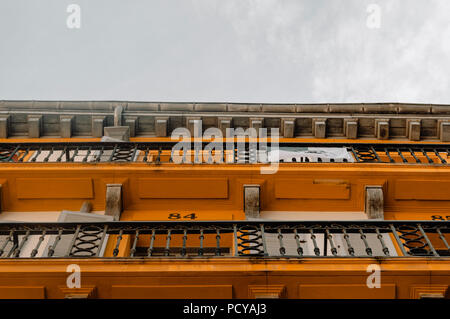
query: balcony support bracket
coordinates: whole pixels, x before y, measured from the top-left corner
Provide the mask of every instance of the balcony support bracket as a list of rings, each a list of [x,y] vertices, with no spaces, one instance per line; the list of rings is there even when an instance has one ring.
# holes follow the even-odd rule
[[[244,185],[244,209],[246,217],[247,220],[256,219],[260,217],[260,185]]]
[[[383,190],[382,186],[365,186],[365,212],[369,219],[377,219],[384,220],[384,201]]]
[[[107,184],[106,191],[106,202],[105,215],[112,216],[114,216],[113,217],[115,221],[119,220],[123,209],[122,196],[122,184]]]

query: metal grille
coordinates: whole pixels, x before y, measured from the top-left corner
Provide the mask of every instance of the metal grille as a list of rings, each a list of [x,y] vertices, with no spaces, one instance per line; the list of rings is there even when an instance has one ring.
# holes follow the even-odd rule
[[[158,164],[173,162],[172,150],[177,142],[130,143],[96,142],[71,143],[0,143],[0,162],[30,163],[63,162],[93,163],[100,162],[138,162]],[[356,163],[394,163],[432,165],[444,165],[448,164],[450,144],[373,144],[355,143],[351,144],[337,143],[279,143],[280,148],[299,147],[319,147],[328,148],[345,147]],[[231,147],[224,145],[222,149],[209,152],[204,147],[209,143],[203,142],[200,147],[194,148],[193,144],[187,143],[192,151],[182,154],[182,162],[186,162],[198,164],[203,163],[255,163],[257,158],[267,158],[267,145],[262,145],[260,149],[255,149],[247,141],[240,150],[237,142],[227,142]],[[336,162],[332,158],[327,161],[319,159],[315,162]],[[309,162],[306,158],[304,162]]]
[[[343,222],[290,222],[229,221],[225,222],[127,222],[55,223],[48,224],[34,223],[0,223],[0,258],[105,258],[104,253],[101,249],[108,240],[114,248],[108,258],[117,258],[198,257],[212,257],[216,256],[242,258],[265,258],[269,257],[300,258],[308,257],[317,258],[340,258],[351,257],[370,258],[374,257],[399,258],[420,257],[441,258],[450,257],[450,229],[448,221],[365,221]],[[62,236],[70,237],[71,241],[66,241],[61,254]],[[130,242],[129,250],[121,242],[125,240],[125,235]],[[49,242],[47,248],[43,249],[45,241]]]

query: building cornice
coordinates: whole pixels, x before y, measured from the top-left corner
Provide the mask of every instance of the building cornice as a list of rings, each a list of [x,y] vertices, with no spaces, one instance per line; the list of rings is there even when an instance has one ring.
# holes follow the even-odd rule
[[[354,103],[332,104],[269,104],[247,103],[138,102],[126,101],[10,101],[2,100],[0,104],[0,138],[25,138],[48,137],[62,138],[79,137],[101,137],[105,127],[118,125],[130,127],[130,137],[169,137],[174,129],[180,127],[189,127],[196,120],[202,120],[203,128],[216,127],[224,130],[228,127],[240,127],[245,129],[251,127],[279,128],[281,136],[287,138],[331,138],[393,139],[417,141],[450,141],[450,105],[394,103]]]
[[[309,104],[287,103],[232,103],[210,102],[146,102],[124,101],[54,101],[32,100],[0,100],[0,110],[24,110],[69,111],[93,111],[97,112],[106,111],[113,111],[118,105],[122,106],[124,111],[129,111],[133,112],[137,111],[150,112],[154,111],[171,112],[230,112],[271,113],[358,113],[381,114],[450,114],[450,105],[436,104],[392,103],[325,103]]]

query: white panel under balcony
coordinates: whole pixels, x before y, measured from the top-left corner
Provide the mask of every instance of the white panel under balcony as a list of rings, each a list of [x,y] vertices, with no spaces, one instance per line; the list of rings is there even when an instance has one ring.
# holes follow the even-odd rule
[[[261,211],[260,216],[260,220],[271,221],[269,220],[284,221],[357,221],[368,220],[368,216],[363,212],[323,212],[279,211]],[[332,239],[338,256],[349,256],[349,247],[345,239],[343,234],[332,233]],[[275,256],[280,255],[280,243],[277,233],[265,234],[267,248],[269,255]],[[383,248],[376,233],[365,233],[368,246],[371,247],[373,256],[384,256]],[[365,245],[359,233],[350,233],[348,239],[356,255],[366,256]],[[303,255],[313,256],[315,254],[314,249],[315,248],[310,234],[300,234],[299,238],[303,251]],[[297,255],[297,245],[293,233],[289,234],[283,234],[283,243],[286,250],[286,255]],[[316,243],[320,251],[322,257],[326,248],[326,256],[332,256],[331,247],[329,240],[325,243],[323,234],[316,233]],[[390,256],[398,256],[389,234],[383,234],[382,237],[387,248],[388,248]]]
[[[334,221],[345,221],[368,220],[367,215],[363,212],[340,212],[304,211],[261,211],[260,214],[261,219],[266,220],[272,220],[295,221]]]
[[[343,234],[332,233],[332,240],[337,256],[347,257],[350,256],[349,251],[349,247],[345,239]],[[267,250],[269,256],[280,256],[280,241],[277,233],[265,233],[265,238]],[[366,246],[359,233],[350,233],[348,239],[352,248],[354,249],[354,256],[367,256]],[[367,233],[364,235],[368,245],[371,249],[372,256],[385,256],[382,245],[376,234],[372,233]],[[297,245],[293,232],[289,234],[283,234],[282,242],[285,249],[285,255],[298,256]],[[299,238],[300,246],[302,247],[304,256],[315,256],[315,247],[310,234],[299,234]],[[319,248],[320,256],[333,256],[332,249],[329,238],[324,243],[324,234],[314,233],[317,248]],[[389,234],[382,234],[385,245],[388,248],[390,256],[396,256],[398,255]],[[323,253],[326,249],[326,254]]]
[[[112,221],[112,216],[104,216],[104,212],[86,213],[64,211],[60,212],[3,212],[0,216],[0,223],[17,222],[36,222],[43,223],[66,222],[87,222],[91,221],[96,222],[103,222]],[[20,251],[19,257],[28,258],[37,244],[41,235],[30,235]],[[64,257],[71,241],[73,234],[69,235],[63,235],[57,246],[53,257]],[[39,248],[35,257],[46,257],[50,246],[53,245],[56,235],[46,235]],[[12,247],[11,241],[5,248],[4,256],[6,256]],[[6,236],[0,236],[0,247],[2,247],[6,240]],[[103,247],[101,247],[101,253],[102,255],[108,238],[105,238]],[[21,243],[25,236],[23,235],[18,236],[19,243]]]

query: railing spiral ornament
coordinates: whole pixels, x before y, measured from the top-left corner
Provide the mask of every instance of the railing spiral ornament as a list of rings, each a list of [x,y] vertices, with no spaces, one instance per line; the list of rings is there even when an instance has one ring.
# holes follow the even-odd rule
[[[262,236],[259,227],[255,225],[246,225],[238,228],[237,232],[238,248],[239,248],[238,253],[239,255],[250,256],[259,256],[264,255],[264,249],[262,241]]]
[[[372,149],[368,148],[360,148],[355,150],[358,157],[362,162],[368,162],[377,161],[377,158],[375,153]]]
[[[0,149],[0,161],[4,161],[9,158],[10,154],[11,154],[11,151],[2,149]]]
[[[399,238],[403,240],[403,246],[407,248],[410,255],[420,256],[427,255],[431,255],[431,253],[427,243],[424,237],[420,232],[420,231],[417,227],[410,225],[404,225],[397,228],[398,232],[400,232]]]
[[[87,226],[79,230],[80,231],[74,243],[71,250],[70,256],[81,256],[90,257],[95,256],[99,247],[99,243],[101,240],[103,233],[103,228],[96,226]]]
[[[0,148],[0,162],[11,162],[11,161],[13,157],[16,152],[14,149],[10,148]]]
[[[132,148],[116,148],[113,152],[112,156],[111,161],[116,162],[128,162],[132,159],[134,152]]]

